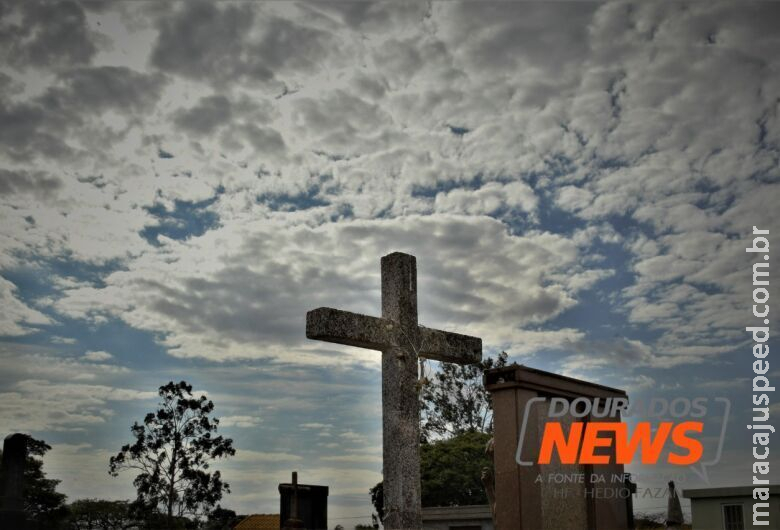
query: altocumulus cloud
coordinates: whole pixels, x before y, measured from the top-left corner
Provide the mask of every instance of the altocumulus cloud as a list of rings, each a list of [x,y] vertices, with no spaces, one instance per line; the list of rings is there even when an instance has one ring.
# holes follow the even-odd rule
[[[379,283],[376,258],[386,248],[396,248],[436,258],[419,262],[423,288],[420,303],[429,324],[489,336],[494,343],[514,345],[521,353],[533,342],[534,332],[522,332],[521,325],[546,321],[575,303],[575,294],[611,273],[607,270],[580,266],[578,246],[566,238],[547,233],[529,233],[522,237],[509,235],[502,223],[487,217],[429,216],[394,220],[330,223],[313,229],[303,226],[287,227],[266,221],[243,224],[235,234],[226,228],[213,230],[199,238],[183,242],[167,241],[168,251],[138,271],[120,271],[107,276],[105,288],[85,287],[67,288],[55,306],[60,313],[77,318],[99,317],[102,311],[126,320],[133,326],[166,333],[166,344],[173,355],[205,357],[217,360],[238,357],[270,356],[291,362],[346,362],[349,358],[322,357],[301,341],[302,316],[307,309],[339,300],[348,309],[377,314]],[[226,243],[218,252],[206,252],[204,248],[216,248],[215,241]],[[559,340],[577,334],[572,330],[561,330]],[[297,355],[286,354],[291,346],[304,351]],[[544,340],[556,340],[552,332]]]
[[[280,481],[290,478],[273,460],[313,458],[309,478],[360,495],[379,478],[377,461],[366,445],[379,439],[375,427],[350,422],[379,412],[364,389],[378,365],[376,352],[331,347],[303,339],[303,313],[322,304],[376,315],[379,310],[378,257],[394,249],[419,255],[421,322],[482,336],[489,350],[506,348],[517,358],[553,351],[561,362],[545,366],[588,377],[618,374],[639,393],[662,379],[653,369],[676,367],[664,377],[689,377],[691,368],[728,365],[742,341],[748,277],[740,238],[754,225],[777,231],[780,62],[779,5],[771,3],[606,4],[346,3],[222,3],[188,2],[100,4],[18,2],[0,7],[0,223],[0,320],[4,424],[28,428],[56,441],[60,429],[128,423],[125,409],[161,382],[139,384],[130,362],[140,358],[196,370],[225,415],[225,430],[255,448],[266,429],[267,451],[245,452],[228,470],[241,509],[274,508],[274,488],[253,492],[259,475]],[[106,338],[118,330],[146,338],[150,357]],[[60,458],[77,460],[106,447],[79,444],[61,447]],[[292,452],[282,444],[309,435],[321,453]],[[336,391],[343,400],[324,412],[318,399]],[[275,415],[296,414],[302,428],[294,431]]]
[[[509,270],[522,269],[520,283],[503,293],[482,282],[453,304],[436,284],[427,305],[442,325],[463,326],[464,315],[474,315],[469,329],[492,338],[492,344],[531,350],[539,344],[532,336],[558,344],[582,339],[584,329],[522,330],[549,321],[576,303],[578,292],[609,276],[615,264],[585,259],[598,239],[587,239],[588,228],[608,226],[617,215],[652,232],[620,228],[634,280],[611,305],[634,324],[663,330],[652,350],[691,358],[730,348],[729,329],[736,308],[734,268],[739,255],[732,235],[746,228],[738,211],[761,211],[771,195],[762,187],[776,178],[777,119],[771,49],[778,39],[764,20],[777,7],[689,6],[532,6],[522,17],[516,6],[476,8],[467,4],[437,4],[421,10],[410,6],[216,5],[198,2],[168,5],[152,13],[137,12],[127,30],[156,31],[147,72],[122,64],[93,66],[91,53],[81,53],[35,96],[5,102],[7,112],[29,114],[28,128],[5,143],[11,161],[31,160],[35,144],[38,157],[80,153],[72,162],[78,180],[64,182],[40,161],[35,172],[25,167],[8,168],[3,188],[18,204],[9,226],[20,234],[7,242],[8,251],[72,256],[87,261],[123,260],[124,266],[102,285],[63,289],[51,306],[69,317],[118,316],[137,328],[164,333],[166,346],[176,355],[215,358],[274,356],[293,343],[302,291],[314,302],[369,289],[370,260],[350,282],[351,270],[334,270],[332,286],[315,283],[321,250],[314,242],[303,257],[291,246],[309,230],[338,249],[349,224],[361,218],[383,247],[424,248],[393,239],[392,226],[413,214],[430,223],[462,214],[463,238],[432,238],[439,258],[450,252],[492,255]],[[137,234],[152,222],[147,205],[214,199],[208,209],[219,217],[218,229],[184,240],[167,239],[154,251]],[[83,145],[97,133],[109,147],[97,158],[116,165],[90,169]],[[99,42],[95,28],[80,27],[83,13],[76,6],[70,19],[86,42]],[[521,263],[512,249],[532,241],[546,250]],[[157,161],[136,156],[163,143],[177,158]],[[292,259],[305,259],[310,275],[271,268]],[[57,196],[59,212],[44,211],[35,199]],[[571,216],[567,227],[545,223],[557,210]],[[20,71],[46,67],[45,60],[11,64]],[[562,22],[561,39],[551,39],[544,27]],[[219,29],[203,40],[198,29],[207,21]],[[732,66],[743,73],[715,83],[714,79]],[[267,244],[256,244],[246,227],[251,222]],[[487,228],[490,236],[478,242],[467,234]],[[507,235],[501,233],[483,214],[507,225]],[[91,133],[70,130],[78,122],[89,123]],[[268,344],[259,355],[250,344],[258,339]],[[702,311],[714,301],[730,311]],[[24,83],[11,68],[8,83]],[[398,21],[398,28],[376,23],[378,19]],[[343,57],[361,57],[360,70]],[[553,271],[542,271],[562,251]],[[124,114],[119,130],[110,118]],[[22,321],[11,316],[8,329]],[[325,65],[339,75],[323,74]]]

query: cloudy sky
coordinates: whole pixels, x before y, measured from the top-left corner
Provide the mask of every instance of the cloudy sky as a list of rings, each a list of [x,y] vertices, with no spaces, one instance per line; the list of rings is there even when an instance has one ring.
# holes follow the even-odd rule
[[[421,323],[482,337],[488,354],[505,349],[514,361],[623,388],[636,400],[658,395],[728,397],[734,402],[721,463],[709,471],[712,485],[750,483],[750,440],[744,427],[750,413],[750,258],[744,251],[751,226],[778,231],[780,50],[779,4],[617,3],[193,3],[0,3],[0,426],[39,436],[55,446],[45,465],[70,498],[132,496],[131,477],[109,478],[107,458],[129,439],[129,425],[155,406],[155,389],[169,380],[186,379],[214,400],[226,434],[234,438],[239,454],[223,468],[234,491],[222,504],[245,513],[278,510],[277,484],[296,468],[304,482],[330,485],[331,524],[359,522],[370,513],[366,490],[381,478],[379,353],[305,340],[304,312],[322,305],[379,314],[379,257],[398,249],[418,256]],[[703,486],[697,475],[675,468],[686,486]],[[664,473],[639,479],[640,487],[666,483]],[[657,499],[639,507],[666,507]]]

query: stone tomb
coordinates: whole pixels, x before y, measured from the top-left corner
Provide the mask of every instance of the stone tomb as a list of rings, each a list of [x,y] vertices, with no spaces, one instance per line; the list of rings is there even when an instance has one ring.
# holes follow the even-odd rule
[[[9,529],[20,530],[27,527],[24,509],[23,493],[24,487],[24,475],[28,448],[27,444],[29,439],[27,435],[16,433],[8,436],[4,439],[2,461],[2,484],[0,484],[0,529]]]
[[[279,484],[278,488],[280,495],[280,519],[282,528],[303,528],[307,530],[327,530],[327,511],[329,491],[328,486],[307,485],[297,484],[297,473],[293,472],[292,482]]]
[[[565,398],[570,402],[576,398],[628,398],[624,391],[515,364],[486,371],[484,375],[485,386],[491,395],[494,408],[494,452],[496,511],[495,516],[496,528],[501,530],[621,530],[633,527],[626,485],[617,478],[624,475],[623,465],[613,463],[603,465],[561,464],[555,451],[549,464],[537,464],[551,397]],[[576,420],[570,413],[551,421],[560,421],[567,436],[572,421],[588,421],[588,417]],[[614,453],[614,448],[600,448],[599,455]],[[606,417],[594,421],[620,421],[619,417],[612,418]],[[591,479],[604,476],[605,482],[592,483]],[[521,435],[524,441],[517,450]],[[524,432],[523,425],[527,410],[527,418]],[[518,464],[518,459],[526,464]]]

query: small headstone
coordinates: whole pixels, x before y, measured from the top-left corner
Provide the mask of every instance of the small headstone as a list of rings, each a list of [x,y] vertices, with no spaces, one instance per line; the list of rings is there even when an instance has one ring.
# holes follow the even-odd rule
[[[6,437],[4,441],[2,460],[2,483],[0,487],[1,502],[0,507],[0,529],[20,529],[25,527],[26,523],[23,498],[25,463],[26,465],[28,435],[16,433]]]

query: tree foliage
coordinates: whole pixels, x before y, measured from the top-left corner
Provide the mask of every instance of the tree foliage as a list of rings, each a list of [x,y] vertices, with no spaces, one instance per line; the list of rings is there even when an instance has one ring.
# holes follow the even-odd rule
[[[487,467],[492,469],[492,461],[485,450],[491,435],[479,432],[466,432],[447,440],[441,440],[421,445],[421,466],[422,500],[423,506],[458,506],[484,504],[488,502],[481,478],[482,470]]]
[[[211,417],[215,405],[204,396],[193,397],[192,386],[183,381],[179,383],[170,382],[159,388],[160,404],[155,412],[147,414],[142,423],[135,422],[130,429],[135,442],[123,446],[118,454],[110,459],[109,472],[113,477],[123,470],[130,470],[139,472],[133,482],[137,490],[136,505],[154,511],[159,510],[166,515],[166,525],[171,528],[178,524],[175,518],[204,514],[218,503],[224,492],[229,492],[229,485],[223,482],[219,471],[210,471],[211,464],[216,460],[236,454],[231,439],[216,434],[220,420]]]
[[[204,530],[233,530],[231,529],[246,516],[241,515],[237,515],[235,511],[223,508],[218,505],[208,516],[207,520],[204,527]]]
[[[372,514],[372,518],[376,518],[380,522],[384,520],[384,502],[383,485],[383,481],[375,485],[374,487],[369,489],[370,498],[375,510],[376,510],[376,514]]]
[[[56,491],[56,487],[62,481],[47,478],[43,470],[43,456],[52,448],[43,441],[27,436],[27,455],[24,474],[24,490],[23,494],[24,508],[28,518],[42,526],[49,528],[58,528],[67,515],[68,511],[65,505],[66,496]],[[0,468],[0,483],[2,483],[2,472]],[[0,460],[2,457],[2,450],[0,450]]]
[[[71,530],[122,530],[137,527],[136,519],[131,515],[130,503],[126,501],[116,501],[97,499],[80,499],[69,505],[70,514],[69,521]]]
[[[479,363],[468,365],[459,365],[451,363],[442,363],[440,371],[433,374],[431,378],[423,381],[421,396],[421,434],[424,442],[440,438],[450,438],[468,432],[492,432],[492,405],[488,393],[483,384],[482,377],[484,370],[505,366],[508,355],[502,351],[497,358],[488,357]]]

